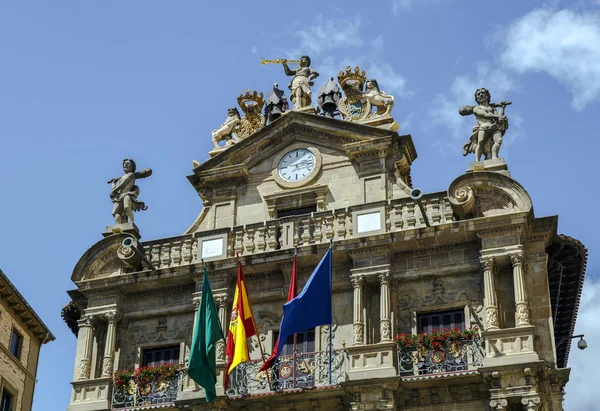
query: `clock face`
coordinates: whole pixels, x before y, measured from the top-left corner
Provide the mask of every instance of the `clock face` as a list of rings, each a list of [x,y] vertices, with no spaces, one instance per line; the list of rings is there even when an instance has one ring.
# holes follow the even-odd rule
[[[315,168],[315,156],[310,150],[302,148],[293,150],[283,156],[278,165],[278,170],[280,177],[287,181],[292,182],[300,181],[308,176]]]

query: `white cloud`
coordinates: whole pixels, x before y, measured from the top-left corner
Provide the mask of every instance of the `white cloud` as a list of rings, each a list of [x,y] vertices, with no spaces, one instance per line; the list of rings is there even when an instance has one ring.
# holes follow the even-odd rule
[[[400,12],[407,10],[411,8],[413,4],[413,0],[392,0],[392,12],[396,15],[400,14]]]
[[[363,42],[360,35],[360,28],[361,22],[359,17],[352,19],[326,20],[322,15],[318,15],[310,26],[303,28],[298,28],[298,23],[292,28],[294,36],[299,37],[299,44],[297,48],[289,51],[289,58],[297,58],[302,54],[306,54],[310,56],[318,56],[329,50],[335,49],[357,47],[361,46]]]
[[[589,103],[600,100],[600,12],[580,12],[543,8],[532,11],[497,33],[496,40],[500,42],[502,49],[500,60],[504,66],[519,73],[544,72],[565,85],[572,94],[572,107],[577,110],[581,110]]]
[[[597,409],[597,387],[598,373],[597,360],[600,356],[600,328],[599,324],[600,312],[600,278],[587,278],[584,284],[583,293],[576,325],[575,334],[585,334],[585,338],[588,343],[588,348],[583,351],[577,349],[577,340],[573,340],[569,357],[569,366],[571,370],[570,380],[566,386],[565,410],[588,410]]]
[[[300,40],[298,46],[284,51],[287,58],[296,59],[305,53],[311,57],[312,65],[320,74],[322,81],[330,77],[337,79],[337,74],[347,66],[359,66],[366,71],[368,77],[377,79],[379,84],[384,91],[397,96],[405,96],[412,93],[406,89],[406,79],[395,71],[392,66],[378,57],[384,46],[384,38],[380,35],[369,41],[365,40],[364,36],[361,32],[361,19],[358,15],[352,19],[345,19],[329,20],[320,15],[308,27],[299,29],[296,23],[292,28],[292,34]],[[341,49],[351,49],[354,59],[338,58],[334,52]]]
[[[450,139],[445,136],[433,142],[433,146],[443,153],[450,152],[454,153],[462,151],[462,145],[457,142],[466,142],[471,133],[471,128],[476,123],[472,116],[463,117],[458,112],[459,108],[466,105],[475,105],[474,93],[477,88],[484,87],[490,91],[493,101],[511,100],[510,94],[519,90],[516,82],[502,70],[491,67],[489,63],[483,62],[476,65],[476,72],[475,76],[465,75],[456,77],[447,93],[438,95],[432,103],[430,121],[426,126],[441,126],[450,130]],[[503,140],[503,147],[513,144],[521,133],[522,117],[510,105],[506,110],[507,117],[509,118],[510,126]]]
[[[393,14],[399,15],[403,12],[408,11],[412,9],[417,5],[422,6],[424,5],[428,7],[437,6],[442,3],[452,1],[450,0],[416,0],[418,1],[410,0],[391,0],[391,5]]]
[[[254,45],[251,49],[251,53],[254,54],[258,53],[257,52],[257,47],[255,46]]]

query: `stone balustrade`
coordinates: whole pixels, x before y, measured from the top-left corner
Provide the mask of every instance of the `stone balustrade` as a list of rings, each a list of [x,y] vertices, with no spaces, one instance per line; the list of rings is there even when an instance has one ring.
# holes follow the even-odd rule
[[[425,219],[422,215],[417,203],[409,198],[405,198],[338,209],[263,221],[256,223],[212,230],[160,240],[144,242],[144,249],[146,256],[155,269],[172,268],[200,262],[202,255],[199,245],[199,240],[207,238],[223,238],[223,252],[218,258],[233,258],[236,254],[243,255],[259,254],[276,250],[344,240],[369,234],[397,232],[426,227]],[[422,200],[429,224],[433,226],[453,222],[453,213],[448,199],[440,196],[424,196]]]

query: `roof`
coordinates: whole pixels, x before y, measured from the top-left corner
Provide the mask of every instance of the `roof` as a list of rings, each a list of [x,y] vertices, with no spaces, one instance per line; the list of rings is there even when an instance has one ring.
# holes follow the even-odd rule
[[[567,366],[572,339],[570,338],[574,332],[577,317],[587,263],[587,250],[583,244],[574,238],[559,234],[546,249],[548,256],[548,273],[554,330],[554,334],[557,358],[557,366],[562,369]]]
[[[33,333],[37,337],[41,339],[43,343],[55,340],[55,336],[51,332],[45,324],[21,294],[4,273],[0,269],[0,299],[7,301],[7,305],[12,308],[15,315],[19,317],[23,325]]]

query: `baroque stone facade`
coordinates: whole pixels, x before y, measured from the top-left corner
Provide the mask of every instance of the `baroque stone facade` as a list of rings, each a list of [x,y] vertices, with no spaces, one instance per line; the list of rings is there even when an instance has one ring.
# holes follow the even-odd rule
[[[202,281],[202,259],[208,270],[222,326],[227,330],[237,270],[237,254],[241,258],[260,337],[249,340],[252,360],[260,359],[260,343],[268,355],[275,341],[290,280],[292,257],[297,251],[299,286],[303,286],[331,242],[333,246],[333,329],[323,325],[303,335],[291,368],[294,378],[279,369],[269,375],[256,372],[255,362],[246,364],[228,391],[223,389],[224,343],[217,344],[217,401],[206,404],[203,389],[183,375],[174,396],[162,403],[172,410],[363,410],[374,409],[455,410],[562,410],[562,395],[569,373],[566,362],[569,346],[555,340],[553,303],[566,298],[549,277],[547,250],[565,237],[557,236],[557,217],[535,217],[528,192],[512,177],[501,158],[474,163],[451,183],[447,192],[422,194],[412,188],[411,163],[418,157],[411,137],[389,129],[292,110],[197,166],[188,178],[204,204],[200,214],[183,236],[142,242],[134,225],[108,233],[79,260],[71,277],[77,288],[69,292],[80,313],[70,411],[116,409],[114,388],[109,377],[116,369],[133,369],[149,363],[147,354],[165,347],[179,355],[175,362],[187,362]],[[396,352],[395,335],[425,333],[441,327],[473,328],[477,336],[471,343],[445,351]],[[296,168],[306,167],[305,177],[286,178],[279,165],[284,157],[299,154],[306,157]],[[326,356],[331,334],[334,354],[330,365]],[[122,255],[140,254],[135,264]],[[126,253],[117,252],[125,243],[134,248]],[[579,279],[583,276],[586,262],[580,261]],[[330,384],[328,366],[336,373]]]

